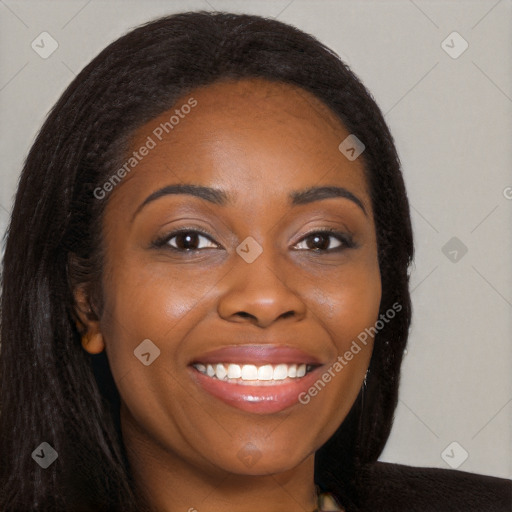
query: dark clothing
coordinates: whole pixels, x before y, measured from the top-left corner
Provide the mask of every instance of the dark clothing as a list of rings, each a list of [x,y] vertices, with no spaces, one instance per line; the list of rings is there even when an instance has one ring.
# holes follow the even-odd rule
[[[366,512],[512,512],[512,480],[480,475],[456,470],[415,467],[396,464],[378,462],[363,471],[362,478],[364,503],[362,510]]]

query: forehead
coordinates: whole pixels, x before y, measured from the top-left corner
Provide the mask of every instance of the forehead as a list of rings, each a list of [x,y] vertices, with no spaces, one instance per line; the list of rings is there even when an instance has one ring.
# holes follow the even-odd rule
[[[172,108],[139,128],[132,141],[131,151],[136,151],[151,140],[154,146],[130,174],[121,188],[134,199],[142,191],[176,182],[202,184],[222,188],[235,196],[250,191],[253,198],[259,190],[265,190],[267,197],[274,197],[288,190],[317,185],[340,185],[352,188],[360,194],[368,194],[362,158],[350,162],[338,149],[341,142],[350,134],[337,117],[323,102],[310,93],[293,85],[257,79],[219,82],[196,89],[178,100]],[[192,108],[181,108],[194,103]]]

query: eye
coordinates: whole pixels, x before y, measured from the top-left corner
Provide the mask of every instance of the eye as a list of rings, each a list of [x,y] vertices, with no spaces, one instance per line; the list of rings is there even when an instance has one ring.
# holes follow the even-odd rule
[[[299,250],[308,249],[314,252],[333,252],[338,250],[342,250],[346,248],[350,248],[355,246],[351,236],[345,233],[332,230],[320,230],[308,234],[294,247]]]
[[[220,246],[212,241],[208,235],[199,231],[190,229],[180,229],[182,230],[175,231],[161,238],[152,244],[156,247],[160,247],[167,246],[176,251],[188,252],[211,248],[217,248]]]

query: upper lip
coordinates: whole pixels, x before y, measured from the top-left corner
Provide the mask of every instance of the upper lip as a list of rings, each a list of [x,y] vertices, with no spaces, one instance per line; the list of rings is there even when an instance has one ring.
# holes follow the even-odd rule
[[[213,364],[221,363],[248,364],[262,365],[271,364],[287,363],[291,364],[295,363],[302,364],[318,365],[322,364],[317,357],[298,348],[288,345],[248,344],[242,345],[231,345],[215,349],[193,359],[190,364],[200,363]]]

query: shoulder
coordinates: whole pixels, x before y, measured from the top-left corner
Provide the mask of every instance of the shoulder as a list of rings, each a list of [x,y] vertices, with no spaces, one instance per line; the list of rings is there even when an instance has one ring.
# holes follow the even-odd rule
[[[510,512],[512,508],[512,480],[446,469],[415,467],[381,462],[363,468],[361,475],[361,492],[365,505],[363,510],[385,510],[389,512],[405,511],[410,512],[468,512],[472,511],[485,512]]]

